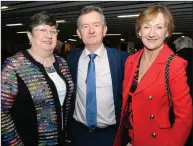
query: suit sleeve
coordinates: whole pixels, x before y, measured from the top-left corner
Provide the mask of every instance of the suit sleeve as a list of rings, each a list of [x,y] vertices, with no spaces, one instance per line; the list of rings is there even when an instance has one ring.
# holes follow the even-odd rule
[[[186,70],[187,62],[184,60],[178,57],[175,57],[173,61],[171,63],[169,76],[170,80],[170,88],[172,96],[173,108],[175,116],[175,122],[172,128],[171,137],[168,146],[184,146],[187,139],[189,135],[192,125],[192,103],[191,98],[189,92],[189,88],[187,84]]]
[[[70,66],[70,57],[71,59],[70,55],[71,57],[71,52],[70,52],[67,54],[66,61],[68,65],[69,68]]]
[[[16,95],[18,91],[17,82],[16,71],[15,73],[14,68],[11,64],[11,59],[7,59],[5,62],[3,69],[1,73],[1,128],[2,140],[4,145],[14,146],[19,145],[17,146],[22,146],[23,144],[20,138],[13,121],[10,112],[11,110],[13,105],[14,105]]]
[[[129,55],[129,53],[124,51],[124,53],[122,50],[122,56],[121,54],[122,58],[122,63],[124,69],[125,67],[125,63]]]
[[[125,80],[125,75],[127,71],[126,64],[128,63],[126,63],[129,57],[128,58],[129,54],[128,52],[123,52],[122,50],[122,57],[121,55],[122,62],[123,76],[123,83],[122,88],[123,86],[122,90],[126,89],[124,88],[125,82],[124,84]]]
[[[125,62],[124,67],[124,74],[123,87],[123,94],[126,93],[127,93],[127,89],[126,86],[128,81],[129,75],[128,77],[128,73],[130,70],[129,71],[128,66],[130,63],[129,62],[131,61],[131,57],[133,56],[128,56]],[[124,96],[123,95],[123,97],[124,97]]]

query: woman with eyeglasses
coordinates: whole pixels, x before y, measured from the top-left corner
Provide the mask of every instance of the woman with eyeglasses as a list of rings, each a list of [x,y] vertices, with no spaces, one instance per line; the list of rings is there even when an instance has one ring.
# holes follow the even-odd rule
[[[53,146],[57,145],[58,146],[66,145],[66,142],[69,142],[69,127],[71,116],[71,107],[73,90],[74,86],[70,72],[66,62],[64,59],[52,53],[53,52],[57,42],[57,24],[52,15],[47,12],[41,12],[32,16],[27,35],[32,47],[24,51],[19,52],[15,55],[6,59],[2,68],[1,77],[1,122],[2,144],[8,146],[8,145],[13,146],[17,145],[32,146],[42,145]]]

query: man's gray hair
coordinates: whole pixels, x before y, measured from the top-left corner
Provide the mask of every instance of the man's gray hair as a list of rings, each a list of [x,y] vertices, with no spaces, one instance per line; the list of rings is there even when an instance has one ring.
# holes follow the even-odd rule
[[[80,25],[80,17],[85,14],[87,14],[93,11],[95,11],[99,13],[100,13],[100,14],[102,18],[103,24],[106,25],[106,22],[105,17],[103,13],[103,11],[100,7],[96,6],[95,6],[89,5],[91,6],[86,6],[83,8],[81,10],[77,20],[77,26],[79,29]]]
[[[193,40],[192,39],[188,37],[183,36],[179,38],[174,41],[174,43],[176,47],[176,51],[178,51],[184,48],[193,48]]]

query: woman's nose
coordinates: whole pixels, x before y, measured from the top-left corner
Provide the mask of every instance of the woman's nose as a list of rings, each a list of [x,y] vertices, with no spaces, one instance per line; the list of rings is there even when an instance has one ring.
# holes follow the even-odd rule
[[[149,36],[152,37],[156,36],[155,35],[155,31],[154,28],[151,28],[149,32]]]

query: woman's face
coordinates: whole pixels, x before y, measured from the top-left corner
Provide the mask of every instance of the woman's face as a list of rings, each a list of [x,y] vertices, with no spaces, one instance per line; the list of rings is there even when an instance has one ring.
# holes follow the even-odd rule
[[[139,33],[138,33],[141,38],[142,41],[145,48],[149,50],[160,49],[163,47],[165,38],[168,36],[168,29],[165,23],[164,17],[162,13],[158,13],[157,17],[146,23],[143,23],[140,28]]]
[[[57,38],[57,30],[55,26],[51,26],[43,24],[37,26],[32,29],[32,34],[30,33],[29,32],[28,36],[31,42],[32,47],[39,49],[44,49],[42,50],[49,51],[54,50],[55,46],[56,48]]]

